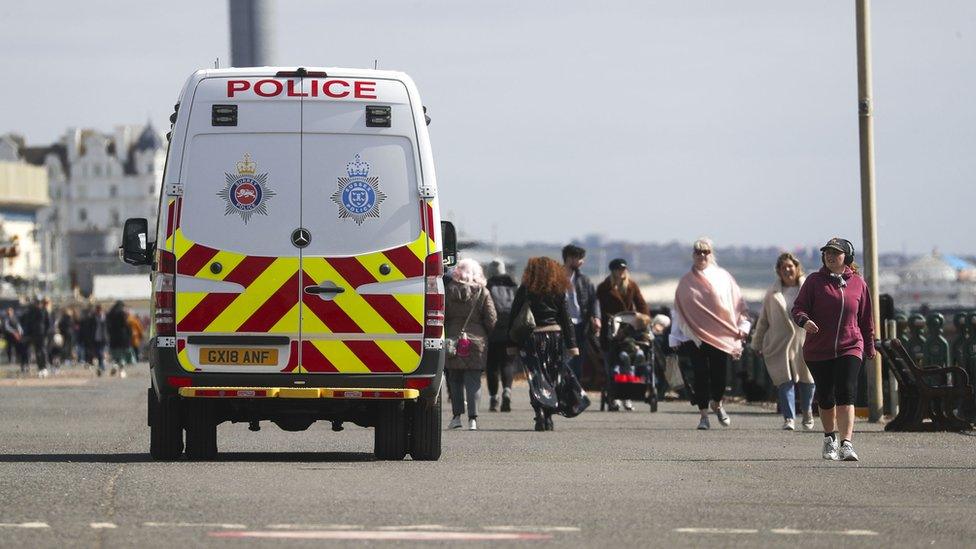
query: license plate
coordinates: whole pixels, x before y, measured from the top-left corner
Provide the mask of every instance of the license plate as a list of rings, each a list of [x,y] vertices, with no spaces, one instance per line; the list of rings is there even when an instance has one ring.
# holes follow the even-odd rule
[[[278,349],[264,348],[212,348],[202,347],[199,351],[199,363],[203,365],[273,366],[278,364]]]

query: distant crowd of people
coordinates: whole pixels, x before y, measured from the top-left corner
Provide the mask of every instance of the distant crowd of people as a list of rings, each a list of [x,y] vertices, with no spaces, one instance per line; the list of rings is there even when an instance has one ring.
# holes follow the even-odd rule
[[[38,377],[47,377],[63,366],[80,363],[95,368],[96,376],[104,375],[108,364],[110,375],[126,376],[125,367],[139,360],[144,338],[144,323],[119,300],[106,312],[100,303],[82,310],[70,306],[54,309],[50,298],[34,298],[22,308],[8,307],[0,320],[0,329],[5,346],[5,357],[8,364],[19,364],[21,373],[29,375],[31,363],[36,365]]]
[[[519,283],[507,273],[503,262],[493,261],[484,268],[474,259],[462,259],[446,277],[445,335],[448,352],[446,372],[453,413],[449,429],[463,428],[466,413],[468,430],[478,430],[482,371],[486,374],[489,393],[489,411],[510,412],[513,379],[519,360],[527,373],[536,431],[554,430],[553,414],[567,415],[560,401],[569,383],[577,387],[581,379],[584,343],[593,341],[602,360],[605,384],[620,373],[619,365],[642,359],[642,344],[655,337],[662,338],[662,352],[683,357],[692,364],[692,399],[699,412],[698,430],[710,430],[710,411],[724,428],[733,423],[724,406],[729,364],[743,353],[745,341],[764,359],[769,375],[777,387],[783,430],[796,430],[798,413],[803,430],[815,429],[813,403],[816,398],[824,432],[823,459],[857,461],[852,442],[857,377],[864,359],[874,358],[874,330],[870,296],[854,261],[854,246],[846,239],[832,238],[822,248],[822,267],[807,277],[797,256],[782,253],[774,264],[775,280],[766,293],[755,324],[735,278],[717,262],[712,241],[703,237],[692,244],[691,269],[680,279],[669,314],[651,318],[649,308],[623,257],[609,262],[609,275],[596,286],[581,271],[587,251],[573,244],[562,249],[562,263],[547,257],[529,258]],[[647,333],[627,332],[623,340],[611,327],[623,312],[642,321]],[[614,398],[610,393],[609,410],[633,409],[631,400]]]

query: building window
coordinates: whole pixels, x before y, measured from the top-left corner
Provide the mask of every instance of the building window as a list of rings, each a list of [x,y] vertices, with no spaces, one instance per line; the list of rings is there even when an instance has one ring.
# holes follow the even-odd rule
[[[156,188],[154,183],[151,183],[148,187],[148,194],[153,195],[155,192],[155,188]]]
[[[109,194],[111,198],[116,198],[118,195],[118,189],[116,185],[111,185],[109,190]]]
[[[93,173],[95,177],[100,177],[102,174],[101,166],[99,165],[94,165],[93,168]]]
[[[113,209],[111,211],[111,220],[112,225],[117,226],[121,224],[120,215],[118,211],[119,210]]]
[[[87,222],[88,218],[87,210],[83,208],[79,211],[79,218],[80,222]]]

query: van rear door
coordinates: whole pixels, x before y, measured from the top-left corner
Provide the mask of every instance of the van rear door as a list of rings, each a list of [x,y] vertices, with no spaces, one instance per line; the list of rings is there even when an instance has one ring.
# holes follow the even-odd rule
[[[176,297],[177,345],[182,366],[189,371],[260,373],[295,370],[298,364],[300,273],[299,249],[291,243],[301,210],[301,99],[291,94],[268,95],[277,87],[300,86],[300,79],[250,78],[204,78],[194,90],[180,180],[182,184],[181,210],[173,248],[177,258]],[[231,92],[246,85],[251,89],[266,91],[264,95]]]
[[[423,333],[424,297],[424,261],[428,252],[428,239],[424,227],[423,204],[418,194],[418,179],[421,175],[414,122],[407,88],[399,81],[332,78],[326,79],[305,78],[303,90],[329,90],[333,93],[307,94],[303,101],[301,225],[310,232],[310,243],[302,250],[301,369],[311,373],[410,373],[419,366]],[[389,125],[366,126],[366,107],[389,108]],[[344,89],[360,92],[343,94]]]

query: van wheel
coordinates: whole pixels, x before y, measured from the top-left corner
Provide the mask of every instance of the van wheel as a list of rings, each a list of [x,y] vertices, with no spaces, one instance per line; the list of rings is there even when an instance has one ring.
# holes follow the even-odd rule
[[[407,450],[407,432],[404,409],[404,402],[381,402],[377,414],[377,423],[374,430],[374,454],[377,460],[401,460],[405,457]]]
[[[440,394],[437,394],[433,401],[417,401],[413,408],[413,418],[410,445],[410,454],[413,460],[424,461],[437,461],[441,454],[442,420],[442,410]]]
[[[148,418],[150,426],[150,456],[156,460],[173,460],[179,458],[184,448],[182,427],[180,421],[180,410],[178,397],[164,397],[161,402],[157,398],[154,389],[149,388],[147,392]]]
[[[192,400],[186,403],[186,453],[188,458],[192,460],[212,460],[216,458],[217,452],[216,430],[217,424],[212,403],[206,400]]]

